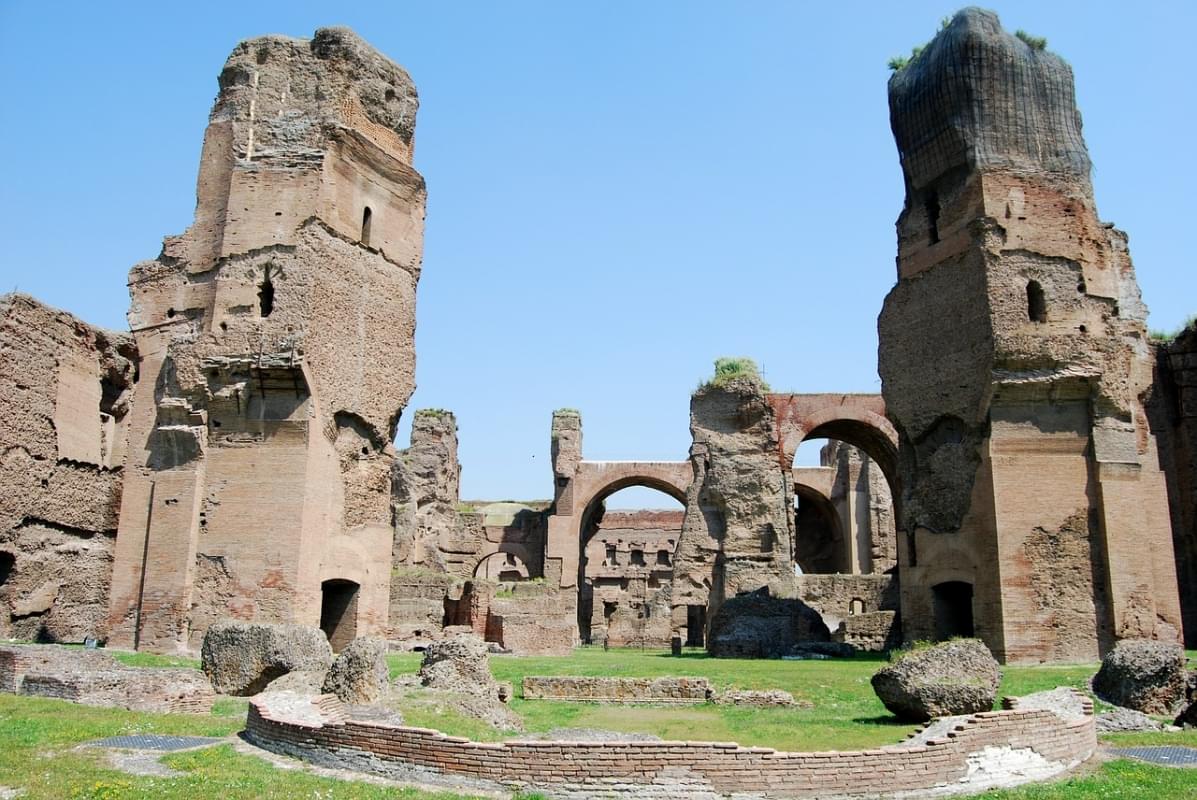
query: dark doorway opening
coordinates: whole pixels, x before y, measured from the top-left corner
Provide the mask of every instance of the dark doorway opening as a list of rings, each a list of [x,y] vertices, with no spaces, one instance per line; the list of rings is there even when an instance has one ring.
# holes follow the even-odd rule
[[[973,587],[970,583],[958,581],[948,581],[932,587],[933,605],[937,639],[944,640],[956,637],[974,637],[973,594]]]
[[[3,586],[8,580],[15,565],[15,557],[12,553],[5,551],[0,551],[0,586]]]
[[[322,583],[322,599],[320,627],[327,637],[334,652],[339,652],[356,637],[357,602],[360,587],[357,583],[346,580],[330,580]]]
[[[704,647],[705,637],[706,611],[705,605],[688,605],[687,610],[687,633],[686,646],[693,647]]]

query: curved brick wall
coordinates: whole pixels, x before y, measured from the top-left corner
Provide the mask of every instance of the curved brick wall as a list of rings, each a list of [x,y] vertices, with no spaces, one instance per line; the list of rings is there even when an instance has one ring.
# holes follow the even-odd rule
[[[941,793],[975,791],[998,782],[1045,778],[1080,763],[1094,752],[1097,741],[1090,703],[1085,717],[1071,722],[1044,710],[1012,710],[977,714],[928,744],[861,751],[798,753],[712,742],[610,742],[518,741],[479,743],[429,730],[347,719],[335,698],[323,697],[295,713],[295,698],[283,705],[261,696],[250,703],[246,736],[261,747],[328,765],[358,769],[397,778],[479,787],[529,788],[557,797],[592,797],[598,791],[637,797],[676,798],[680,793],[807,798],[848,794],[892,795],[904,792]]]

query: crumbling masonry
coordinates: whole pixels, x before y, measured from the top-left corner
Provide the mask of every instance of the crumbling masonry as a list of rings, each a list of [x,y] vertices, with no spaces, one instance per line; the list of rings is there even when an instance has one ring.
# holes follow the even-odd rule
[[[663,462],[585,460],[580,413],[563,408],[551,417],[551,499],[530,503],[462,501],[455,415],[439,409],[415,413],[410,448],[394,450],[395,425],[414,388],[414,318],[426,190],[412,164],[417,95],[409,75],[345,29],[319,29],[310,41],[268,36],[238,44],[224,67],[201,154],[194,225],[129,274],[131,333],[104,332],[19,294],[0,300],[0,636],[68,642],[94,637],[114,645],[165,652],[195,652],[207,627],[224,618],[321,625],[335,648],[359,634],[384,634],[396,646],[417,647],[463,626],[514,652],[564,653],[580,642],[649,646],[700,644],[726,655],[771,655],[821,639],[877,650],[907,640],[978,634],[1002,661],[1091,661],[1125,636],[1162,639],[1197,638],[1197,501],[1195,495],[1197,333],[1152,347],[1124,235],[1098,219],[1069,67],[1059,58],[1005,33],[992,13],[966,8],[889,81],[891,119],[907,189],[898,227],[897,281],[879,317],[881,395],[770,393],[753,374],[721,375],[691,397],[689,458]],[[629,485],[655,488],[685,505],[684,512],[609,512],[607,498]],[[828,438],[820,468],[793,465],[800,443]]]

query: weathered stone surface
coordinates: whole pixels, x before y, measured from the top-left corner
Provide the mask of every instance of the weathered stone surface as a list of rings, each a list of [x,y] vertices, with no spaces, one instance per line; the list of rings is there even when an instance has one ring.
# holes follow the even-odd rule
[[[0,295],[0,636],[28,640],[80,642],[89,637],[105,639],[108,598],[127,439],[127,426],[137,353],[130,336],[98,329],[22,294]]]
[[[712,702],[718,705],[726,705],[756,707],[791,707],[799,705],[811,707],[809,703],[799,704],[790,693],[782,690],[745,690],[730,689],[712,694]]]
[[[457,457],[457,426],[455,417],[451,412],[432,409],[420,409],[413,417],[410,447],[399,453],[394,465],[393,493],[395,528],[395,548],[393,557],[396,567],[418,567],[441,572],[453,571],[460,575],[460,570],[449,570],[453,553],[452,543],[462,538],[453,534],[458,527],[460,467]],[[477,551],[479,545],[476,541],[470,549]]]
[[[0,646],[0,690],[25,695],[57,698],[91,706],[116,707],[136,711],[163,713],[209,713],[215,699],[213,688],[201,673],[193,669],[128,667],[116,662],[110,654],[99,651],[71,649],[49,646]]]
[[[686,497],[686,514],[676,554],[672,599],[674,630],[683,631],[687,624],[687,607],[700,605],[708,608],[708,613],[716,616],[724,599],[770,586],[775,589],[788,584],[792,572],[793,534],[793,477],[778,467],[779,438],[774,412],[766,398],[766,388],[757,376],[746,375],[712,382],[700,387],[691,398],[692,464],[695,476]]]
[[[1095,205],[1070,68],[1062,59],[1004,32],[992,11],[961,10],[908,66],[895,72],[889,86],[892,125],[908,192],[898,224],[898,277],[879,318],[879,370],[887,413],[899,437],[901,619],[907,640],[978,634],[1002,661],[1016,662],[1095,660],[1116,638],[1177,639],[1180,621],[1170,537],[1163,514],[1163,477],[1142,402],[1151,380],[1145,316],[1124,234],[1101,222]]]
[[[1101,667],[1093,680],[1093,691],[1102,699],[1112,704],[1151,714],[1173,714],[1185,700],[1188,683],[1185,652],[1179,644],[1142,640],[1123,640],[1103,658]]]
[[[387,647],[385,640],[377,637],[362,637],[352,641],[334,660],[323,684],[323,692],[336,695],[343,702],[351,704],[367,704],[374,703],[381,699],[388,685],[389,671],[386,659]]]
[[[269,682],[261,692],[288,692],[310,696],[322,694],[326,676],[326,672],[318,671],[297,671],[289,672]]]
[[[332,650],[323,632],[313,627],[293,624],[279,625],[226,621],[210,626],[204,637],[201,653],[201,668],[219,693],[244,697],[258,693],[279,677],[292,672],[326,674],[333,662]]]
[[[425,652],[419,673],[420,680],[424,686],[436,689],[497,697],[498,687],[489,668],[488,648],[485,641],[476,635],[465,633],[430,644]]]
[[[715,693],[707,678],[662,677],[655,678],[578,677],[566,676],[524,676],[522,686],[524,699],[580,701],[589,702],[623,703],[700,704],[708,702]]]
[[[453,708],[460,713],[479,719],[500,730],[519,732],[523,727],[521,719],[504,705],[503,700],[509,696],[510,687],[500,687],[490,672],[487,643],[472,633],[464,633],[430,644],[425,653],[418,677],[427,694],[426,701]]]
[[[1095,720],[1096,729],[1100,732],[1118,732],[1159,731],[1165,729],[1164,724],[1141,712],[1126,708],[1117,707],[1112,710],[1098,715]],[[1183,724],[1178,718],[1177,725]]]
[[[721,605],[711,622],[708,650],[712,656],[734,658],[779,658],[788,654],[800,643],[814,641],[829,642],[830,633],[818,613],[798,599],[772,597],[766,588],[733,597]]]
[[[411,163],[417,96],[409,75],[345,28],[326,28],[309,40],[270,35],[240,43],[224,65],[201,154],[194,225],[164,242],[162,256],[130,270],[130,324],[142,357],[129,428],[131,445],[113,572],[110,618],[114,643],[154,650],[197,649],[208,625],[227,617],[277,622],[320,622],[322,609],[339,610],[321,622],[337,646],[359,635],[385,631],[389,601],[392,443],[398,418],[414,387],[415,290],[421,267],[425,187]]]
[[[1001,676],[997,662],[983,643],[978,640],[961,639],[897,654],[891,663],[874,674],[871,681],[873,688],[888,710],[903,720],[922,721],[937,717],[975,713],[992,709]]]

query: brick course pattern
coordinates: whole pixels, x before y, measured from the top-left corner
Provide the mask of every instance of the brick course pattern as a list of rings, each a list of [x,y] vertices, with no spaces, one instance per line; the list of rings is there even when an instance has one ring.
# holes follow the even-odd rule
[[[561,677],[525,676],[523,680],[523,699],[582,701],[614,703],[648,703],[699,704],[707,702],[713,694],[709,681],[703,678],[655,678]]]
[[[330,765],[339,765],[389,775],[455,780],[467,785],[532,789],[557,797],[593,796],[598,790],[613,796],[660,797],[677,796],[679,791],[742,797],[800,798],[848,795],[889,796],[913,792],[975,791],[982,786],[968,767],[995,750],[1015,751],[1041,758],[1047,770],[1038,775],[1057,773],[1085,761],[1097,747],[1091,703],[1082,718],[1071,722],[1045,710],[1012,710],[975,714],[925,745],[839,752],[798,753],[726,743],[677,741],[625,742],[511,741],[499,743],[478,743],[432,730],[345,719],[325,697],[318,702],[325,724],[303,724],[272,715],[267,696],[250,701],[246,736],[260,747]],[[1019,782],[1018,775],[1007,775],[1009,783]],[[982,771],[979,780],[992,781]]]

